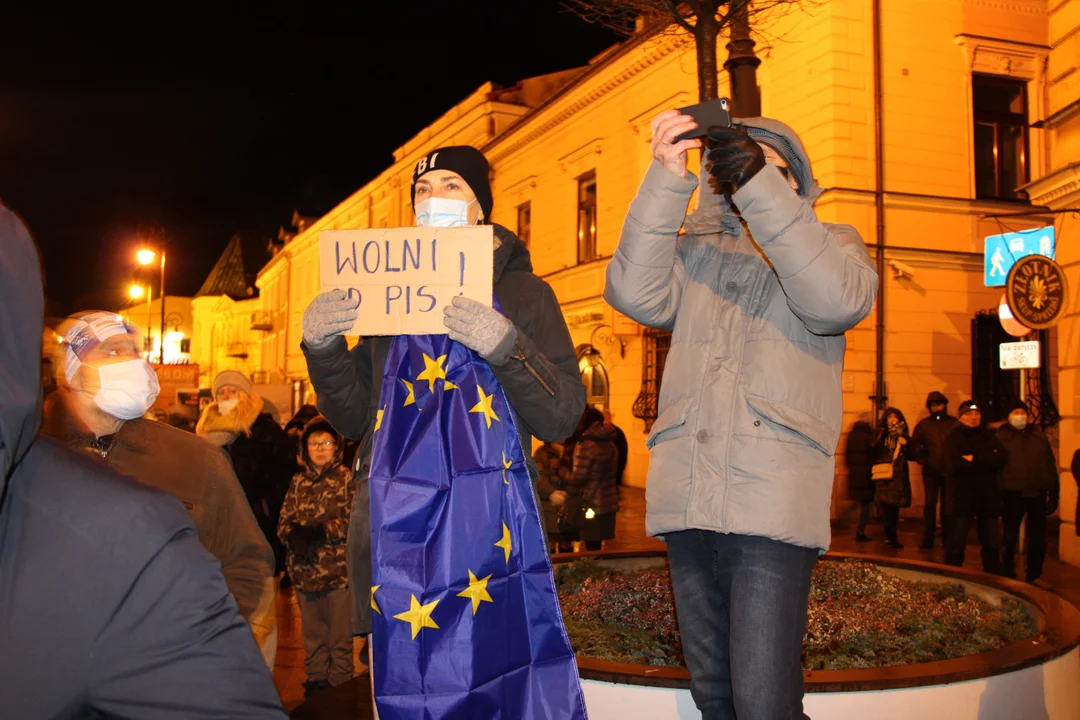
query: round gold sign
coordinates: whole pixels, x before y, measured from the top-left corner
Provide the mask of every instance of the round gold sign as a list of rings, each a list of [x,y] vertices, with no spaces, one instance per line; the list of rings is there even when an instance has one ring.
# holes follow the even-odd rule
[[[1046,257],[1038,255],[1029,255],[1018,260],[1010,270],[1006,285],[1007,304],[1016,320],[1030,328],[1038,330],[1050,328],[1064,316],[1068,303],[1068,288],[1065,272],[1057,263]]]

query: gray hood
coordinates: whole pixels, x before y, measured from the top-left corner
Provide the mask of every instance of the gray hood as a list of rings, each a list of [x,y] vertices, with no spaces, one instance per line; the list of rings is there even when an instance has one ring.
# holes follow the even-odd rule
[[[797,134],[783,122],[767,118],[735,118],[732,123],[743,128],[755,140],[772,148],[784,157],[799,183],[799,195],[812,205],[823,192],[813,176],[809,158]],[[740,225],[740,220],[723,195],[715,192],[711,186],[706,157],[703,152],[699,176],[699,194],[698,207],[685,220],[683,229],[686,233],[699,235],[718,232],[721,227],[735,231]]]
[[[36,248],[21,220],[0,203],[0,472],[0,504],[2,504],[6,488],[17,466],[32,445],[41,421],[42,402],[41,391],[41,347],[43,328],[43,295],[40,266]]]

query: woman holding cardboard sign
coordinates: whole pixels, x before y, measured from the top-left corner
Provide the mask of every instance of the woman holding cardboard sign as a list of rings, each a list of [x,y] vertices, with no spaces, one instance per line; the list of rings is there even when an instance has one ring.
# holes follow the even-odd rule
[[[483,718],[494,682],[472,683],[472,678],[521,678],[520,665],[541,661],[566,692],[559,693],[564,710],[548,717],[584,717],[576,669],[559,614],[533,482],[532,437],[557,442],[572,434],[585,407],[585,393],[570,335],[551,287],[533,273],[528,249],[510,230],[495,224],[493,253],[494,307],[459,296],[443,309],[448,335],[370,336],[349,352],[343,336],[358,318],[357,304],[338,289],[316,296],[303,315],[303,347],[319,411],[347,438],[364,439],[353,467],[360,476],[350,527],[350,577],[354,598],[354,632],[372,634],[376,699],[381,717],[415,717],[418,688],[439,687],[444,705]],[[413,207],[419,227],[456,227],[490,223],[492,200],[487,159],[473,147],[457,146],[436,149],[419,160],[412,179]],[[534,717],[530,698],[552,695],[514,682],[521,705],[503,709],[510,717]],[[523,658],[486,650],[487,642],[522,649]],[[446,655],[451,648],[463,648],[471,641],[472,652]]]

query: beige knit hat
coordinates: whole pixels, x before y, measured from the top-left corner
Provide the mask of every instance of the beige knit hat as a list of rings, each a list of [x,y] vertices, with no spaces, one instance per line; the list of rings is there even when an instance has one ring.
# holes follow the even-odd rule
[[[251,381],[240,372],[233,370],[225,370],[218,374],[213,381],[213,393],[215,397],[221,387],[228,385],[232,385],[245,392],[251,394],[253,387]]]

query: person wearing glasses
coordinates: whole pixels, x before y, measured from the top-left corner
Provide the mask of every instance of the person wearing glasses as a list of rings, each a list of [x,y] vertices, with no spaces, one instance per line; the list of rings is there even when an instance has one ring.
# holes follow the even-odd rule
[[[301,614],[302,633],[305,650],[306,696],[353,678],[352,643],[352,597],[348,579],[346,551],[350,512],[356,487],[355,475],[343,463],[340,437],[325,418],[316,415],[305,427],[300,437],[299,450],[304,469],[294,476],[283,503],[277,533],[286,548],[286,563],[294,585]]]

